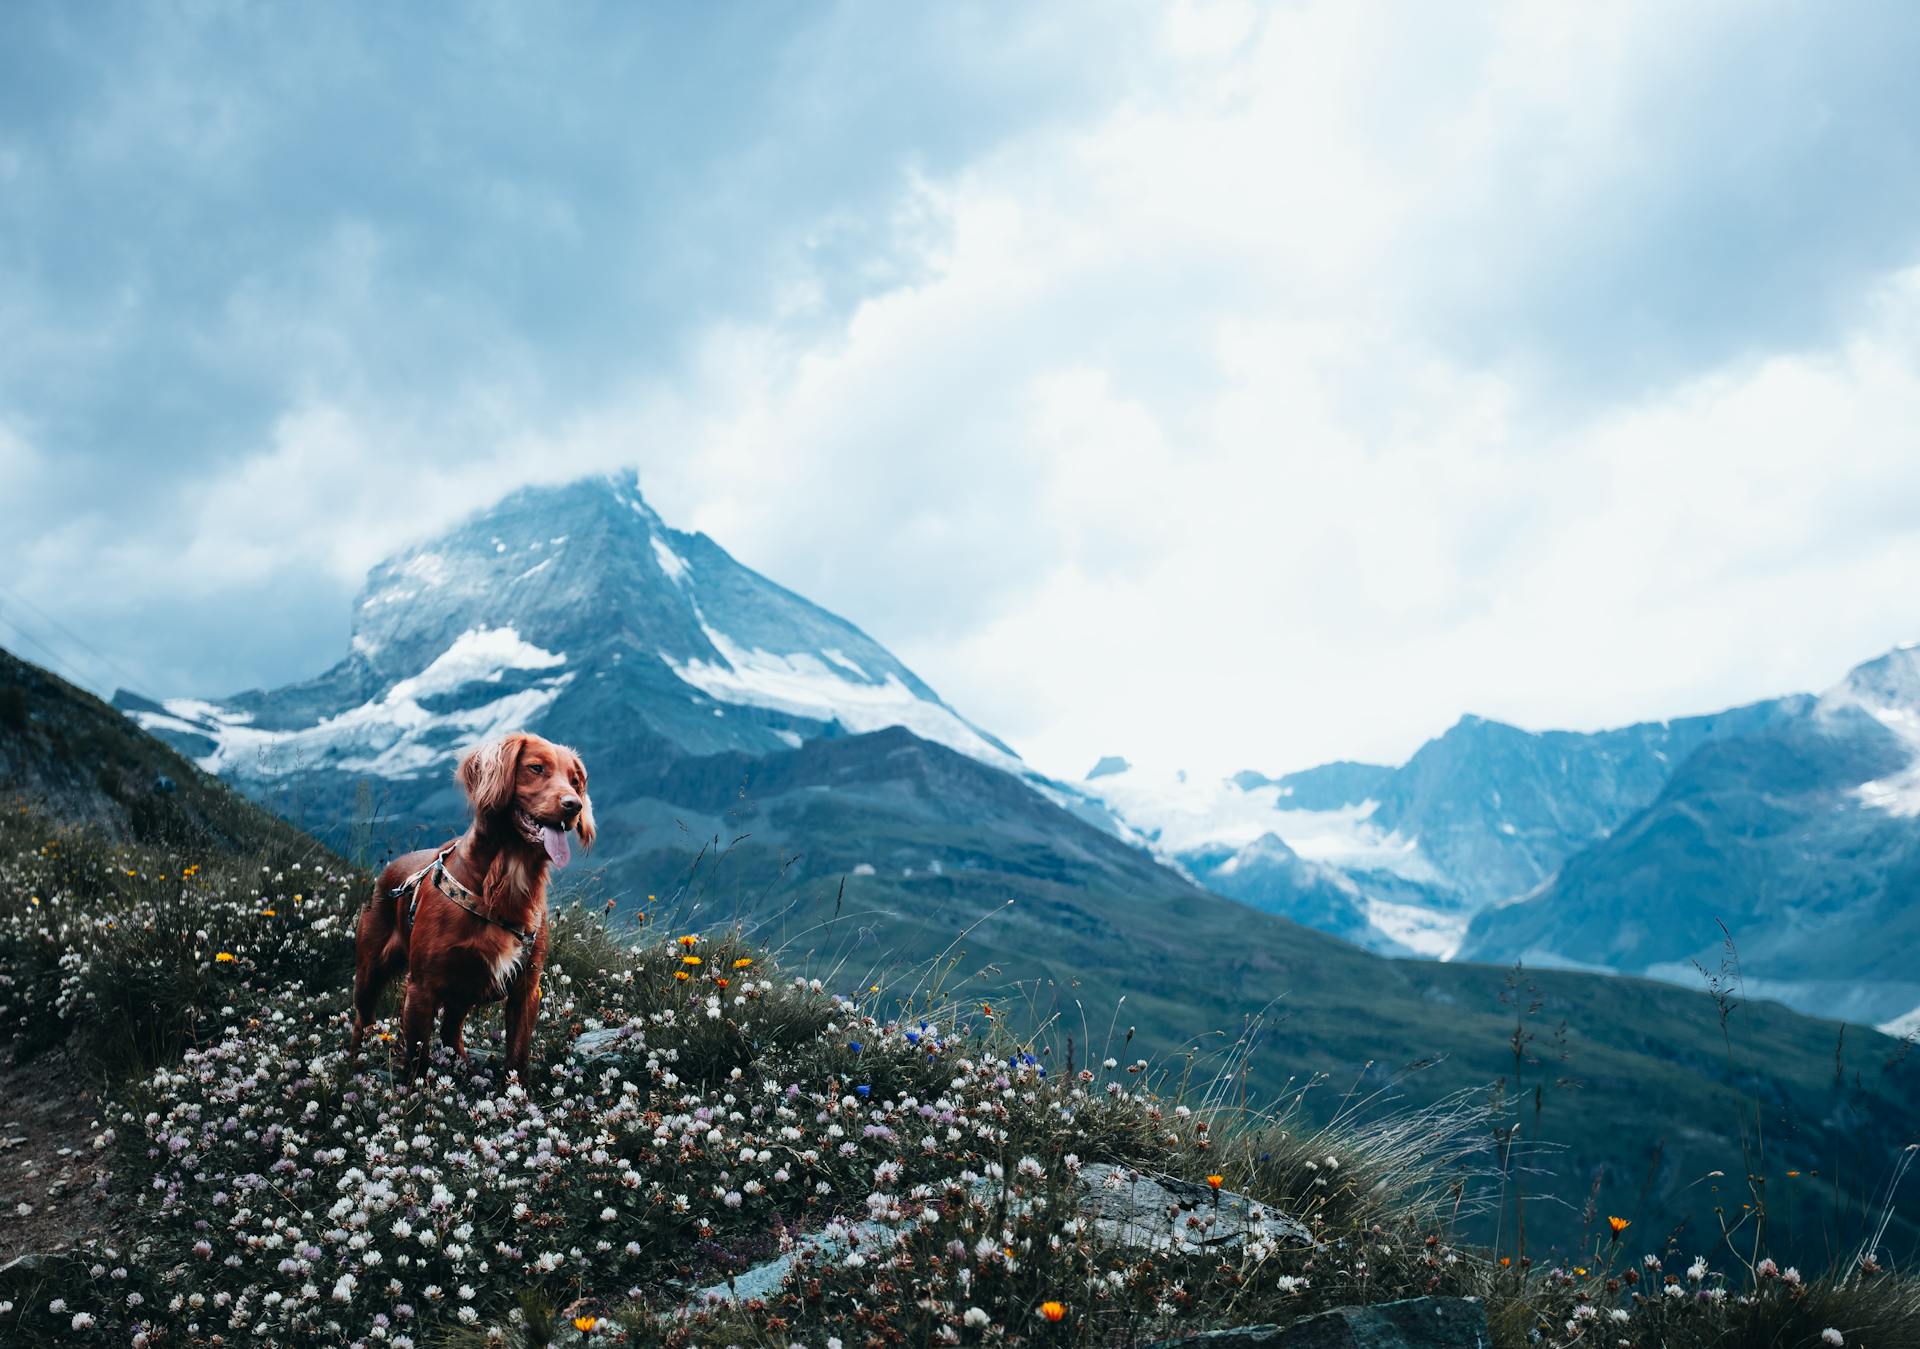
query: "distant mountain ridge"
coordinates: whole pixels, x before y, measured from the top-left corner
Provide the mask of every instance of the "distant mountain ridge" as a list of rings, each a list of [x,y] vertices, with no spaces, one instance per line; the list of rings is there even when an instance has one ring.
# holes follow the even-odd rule
[[[1681,764],[1655,800],[1591,848],[1573,857],[1529,898],[1478,914],[1462,950],[1464,958],[1595,967],[1684,979],[1722,959],[1722,922],[1732,934],[1751,991],[1801,1007],[1887,1024],[1920,1009],[1920,973],[1912,954],[1920,948],[1920,649],[1909,646],[1864,663],[1817,700],[1796,700],[1785,714],[1704,747]]]
[[[1277,777],[1247,770],[1224,780],[1157,779],[1128,767],[1087,782],[1165,856],[1208,887],[1379,951],[1641,973],[1691,984],[1718,962],[1723,919],[1747,958],[1748,989],[1806,1009],[1891,1023],[1920,1009],[1920,978],[1904,968],[1920,918],[1920,655],[1905,647],[1860,665],[1827,694],[1778,697],[1718,713],[1594,732],[1534,732],[1468,715],[1397,768],[1340,762]]]

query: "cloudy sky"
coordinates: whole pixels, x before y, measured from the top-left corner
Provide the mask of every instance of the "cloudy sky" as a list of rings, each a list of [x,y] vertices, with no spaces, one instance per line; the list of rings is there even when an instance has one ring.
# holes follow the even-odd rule
[[[1920,6],[1884,4],[1291,4],[470,6],[461,24],[423,6],[69,5],[28,1],[0,11],[0,642],[103,688],[214,695],[314,674],[344,653],[349,600],[372,561],[518,485],[632,463],[661,514],[858,623],[1044,769],[1075,775],[1103,751],[1170,766],[1288,769],[1333,756],[1398,759],[1467,710],[1535,726],[1593,727],[1828,684],[1850,664],[1920,633],[1920,156]]]

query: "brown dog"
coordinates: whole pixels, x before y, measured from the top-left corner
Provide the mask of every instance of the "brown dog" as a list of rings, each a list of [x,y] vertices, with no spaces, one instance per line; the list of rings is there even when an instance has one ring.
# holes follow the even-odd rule
[[[357,1056],[382,990],[403,969],[408,977],[401,1016],[409,1079],[421,1070],[436,1014],[441,1017],[441,1041],[465,1058],[461,1024],[475,1005],[505,999],[506,1068],[525,1072],[548,938],[545,893],[549,867],[570,860],[566,831],[576,830],[583,846],[591,846],[595,831],[584,765],[575,751],[522,732],[468,752],[456,772],[475,813],[469,831],[445,846],[404,855],[386,866],[357,923],[352,1050]]]

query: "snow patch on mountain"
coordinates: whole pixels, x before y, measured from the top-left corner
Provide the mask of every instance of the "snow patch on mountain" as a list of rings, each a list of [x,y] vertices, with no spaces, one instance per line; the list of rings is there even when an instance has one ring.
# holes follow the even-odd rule
[[[524,641],[512,627],[468,629],[416,675],[396,681],[382,696],[304,728],[271,731],[254,726],[251,714],[232,711],[202,700],[179,698],[164,701],[162,713],[134,710],[133,718],[149,731],[170,730],[211,740],[214,748],[196,760],[205,771],[255,778],[273,777],[321,766],[391,778],[411,778],[443,766],[451,752],[522,726],[553,702],[573,677],[570,672],[547,677],[476,705],[439,712],[430,711],[422,702],[467,690],[475,684],[502,684],[508,673],[550,670],[564,665],[566,657]]]
[[[1859,785],[1854,794],[1864,804],[1898,817],[1920,817],[1920,645],[1907,644],[1860,666],[1820,698],[1819,712],[1830,717],[1845,708],[1864,712],[1893,734],[1911,752],[1912,760],[1905,769]]]
[[[1882,1024],[1877,1027],[1882,1033],[1902,1039],[1912,1036],[1920,1036],[1920,1006],[1908,1013]]]
[[[1169,855],[1211,846],[1241,848],[1271,832],[1303,859],[1345,869],[1386,871],[1419,882],[1438,883],[1443,880],[1418,849],[1418,840],[1385,831],[1369,821],[1377,806],[1373,801],[1327,810],[1292,809],[1281,804],[1288,790],[1272,782],[1244,787],[1241,781],[1178,773],[1165,775],[1132,766],[1087,780],[1084,790],[1104,800],[1130,825]]]
[[[684,585],[690,570],[690,564],[676,552],[656,533],[651,539],[652,550],[662,571],[677,585]]]
[[[1470,919],[1466,913],[1438,911],[1367,896],[1362,901],[1370,925],[1389,939],[1417,955],[1440,960],[1450,960],[1457,952],[1465,936]]]
[[[900,726],[920,737],[1026,778],[1029,771],[1018,758],[1000,749],[944,705],[918,696],[891,671],[876,681],[838,652],[775,652],[742,646],[703,620],[700,629],[721,659],[717,663],[696,657],[681,663],[664,650],[657,653],[679,679],[718,701],[762,708],[826,723],[838,722],[847,732],[859,734]],[[850,678],[847,669],[862,676]]]

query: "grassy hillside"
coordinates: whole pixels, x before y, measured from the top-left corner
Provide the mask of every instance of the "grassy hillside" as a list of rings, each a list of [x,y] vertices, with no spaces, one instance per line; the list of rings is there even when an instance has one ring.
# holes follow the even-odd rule
[[[1853,1343],[1913,1347],[1920,1289],[1857,1260],[1830,1278],[1806,1278],[1725,1248],[1703,1261],[1683,1242],[1642,1260],[1605,1235],[1562,1262],[1498,1259],[1458,1238],[1456,1172],[1489,1120],[1474,1106],[1320,1125],[1299,1107],[1253,1113],[1181,1078],[1181,1065],[1094,1061],[1070,1072],[1008,1017],[933,998],[908,1012],[870,986],[839,992],[791,973],[723,928],[626,944],[598,912],[559,913],[529,1083],[498,1080],[498,1017],[482,1017],[470,1070],[442,1058],[424,1092],[396,1091],[391,1021],[360,1066],[347,1064],[340,933],[358,900],[348,875],[317,865],[264,874],[251,858],[215,853],[182,869],[163,845],[113,844],[83,833],[36,845],[49,822],[15,814],[0,867],[0,970],[21,970],[56,948],[59,986],[30,1000],[85,1008],[40,1063],[143,1021],[139,1008],[94,999],[118,961],[191,991],[168,1038],[138,1037],[145,1069],[118,1077],[85,1146],[109,1162],[95,1203],[108,1225],[75,1249],[0,1271],[0,1341],[10,1344],[302,1344],[789,1343],[1128,1345],[1215,1325],[1288,1321],[1326,1307],[1436,1293],[1483,1298],[1499,1349],[1588,1344],[1597,1319],[1627,1342],[1685,1349],[1748,1342],[1811,1349],[1838,1326]],[[1082,1171],[1115,1166],[1301,1221],[1305,1238],[1143,1247],[1076,1216]],[[695,1289],[730,1287],[789,1242],[836,1241],[863,1232],[860,1259],[801,1257],[800,1274],[745,1305],[699,1303]],[[617,1029],[615,1041],[588,1053],[578,1036]]]
[[[1352,1098],[1427,1105],[1464,1092],[1505,1098],[1520,1141],[1478,1160],[1523,1175],[1470,1178],[1470,1193],[1507,1202],[1501,1234],[1515,1236],[1514,1188],[1537,1197],[1524,1214],[1530,1247],[1577,1248],[1609,1214],[1635,1210],[1650,1243],[1683,1226],[1690,1241],[1714,1241],[1722,1210],[1735,1222],[1754,1199],[1737,1178],[1753,1173],[1793,1215],[1776,1239],[1813,1260],[1856,1240],[1920,1115],[1920,1067],[1901,1045],[1868,1029],[1814,1019],[1729,991],[1726,1025],[1710,992],[1633,979],[1377,958],[1314,931],[1219,900],[975,762],[897,731],[813,744],[767,761],[728,757],[661,764],[640,800],[602,806],[608,837],[655,847],[605,857],[607,897],[699,925],[740,923],[789,961],[901,999],[926,988],[1048,1025],[1054,1063],[1103,1059],[1134,1026],[1133,1051],[1195,1056],[1198,1079],[1235,1066],[1234,1095],[1270,1101],[1317,1077],[1325,1080],[1306,1105],[1324,1117]],[[1916,1196],[1909,1196],[1889,1229],[1896,1249],[1914,1248]]]
[[[14,813],[29,805],[63,826],[89,826],[109,839],[231,851],[273,848],[311,851],[312,841],[282,820],[262,811],[146,733],[102,701],[42,669],[0,650],[0,790],[14,799]]]

